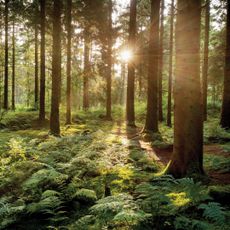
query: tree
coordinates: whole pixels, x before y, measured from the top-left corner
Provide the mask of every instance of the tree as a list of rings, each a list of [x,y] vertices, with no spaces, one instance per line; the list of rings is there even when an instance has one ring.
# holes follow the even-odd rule
[[[89,58],[90,52],[90,45],[89,32],[87,26],[84,31],[84,67],[83,90],[83,109],[86,110],[89,108],[89,84],[90,66],[90,62]]]
[[[159,57],[158,59],[159,51],[159,31],[160,9],[160,0],[152,0],[151,3],[151,24],[150,31],[149,46],[149,50],[148,83],[148,89],[147,108],[147,112],[145,126],[144,130],[148,132],[158,132],[158,65]]]
[[[175,108],[174,111],[174,149],[172,158],[167,170],[169,174],[171,174],[175,177],[191,176],[193,174],[203,174],[203,110],[201,96],[200,63],[200,35],[201,13],[201,0],[178,0],[178,7],[176,30],[176,69],[174,91]]]
[[[12,39],[12,97],[11,106],[12,110],[15,110],[15,19],[13,19],[13,24]]]
[[[161,3],[161,11],[160,34],[160,46],[159,57],[160,55],[159,62],[159,108],[159,121],[162,122],[163,120],[163,111],[162,98],[163,94],[162,89],[163,69],[163,64],[164,52],[163,48],[164,38],[164,4],[164,0],[162,0]]]
[[[108,36],[108,42],[107,59],[107,80],[107,92],[106,109],[106,117],[109,121],[110,120],[112,119],[111,110],[111,93],[112,75],[112,47],[113,43],[112,32],[112,17],[113,9],[112,0],[109,0],[108,5],[108,32],[107,30]]]
[[[35,70],[34,91],[34,107],[37,111],[38,108],[39,90],[39,83],[38,85],[39,80],[38,75],[39,71],[38,73],[39,68],[38,59],[38,21],[36,16],[34,28],[35,35],[34,33],[35,44],[34,42],[35,46],[35,51],[34,55],[35,67],[34,72]],[[38,8],[37,4],[35,5],[36,9],[36,15],[38,15]]]
[[[221,126],[226,129],[230,129],[230,0],[227,0],[227,16],[226,35],[226,45],[225,64],[224,83],[223,101],[222,105],[221,122]]]
[[[9,60],[8,59],[9,53],[8,36],[8,22],[9,6],[9,0],[5,0],[5,32],[5,68],[4,85],[4,103],[3,108],[6,110],[8,110],[8,79],[8,64]]]
[[[170,45],[169,62],[169,70],[168,87],[168,97],[167,114],[167,126],[171,127],[172,125],[171,119],[172,103],[172,82],[173,64],[173,43],[174,25],[174,0],[172,0],[171,9],[170,27]]]
[[[71,124],[71,61],[72,55],[71,55],[72,37],[72,27],[71,22],[72,24],[72,0],[67,0],[66,18],[67,18],[66,24],[67,32],[67,82],[66,101],[67,106],[66,117],[66,124]]]
[[[53,33],[52,35],[53,39],[52,70],[52,91],[51,104],[50,125],[50,131],[52,135],[56,136],[60,136],[60,131],[59,110],[60,99],[61,89],[61,31],[62,33],[61,24],[61,23],[62,0],[54,0],[53,3]]]
[[[127,92],[126,111],[126,121],[128,126],[135,126],[135,119],[134,102],[134,98],[135,78],[135,74],[134,57],[129,61],[128,66],[128,73]],[[136,16],[137,12],[136,8],[137,0],[130,0],[130,13],[129,32],[129,49],[132,50],[133,54],[135,52],[136,38]]]
[[[45,33],[46,23],[45,25],[46,17],[46,10],[45,12],[46,4],[46,0],[40,0],[40,31],[41,35],[40,50],[40,91],[40,103],[39,114],[39,118],[40,122],[44,122],[45,118],[45,68]]]
[[[203,68],[203,74],[202,78],[203,84],[202,82],[203,90],[203,97],[204,115],[204,121],[208,120],[207,119],[207,100],[208,82],[208,76],[209,58],[209,39],[210,21],[210,0],[206,0],[205,15],[205,34],[204,49]]]

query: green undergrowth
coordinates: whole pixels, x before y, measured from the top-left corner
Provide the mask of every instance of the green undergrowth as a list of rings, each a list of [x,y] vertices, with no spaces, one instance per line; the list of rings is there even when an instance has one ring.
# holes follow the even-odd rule
[[[168,175],[157,176],[162,169],[160,164],[150,159],[147,152],[139,146],[137,141],[127,139],[124,134],[127,130],[122,123],[105,121],[100,115],[103,111],[97,111],[97,120],[94,111],[87,113],[74,114],[75,123],[61,128],[62,138],[50,137],[46,128],[13,131],[5,129],[0,132],[0,222],[0,229],[26,229],[30,230],[55,229],[93,229],[97,230],[108,229],[229,229],[229,208],[224,201],[229,194],[228,186],[205,185],[188,178],[177,180]],[[226,167],[222,158],[216,167],[216,160],[210,155],[204,159],[207,168],[218,170]],[[166,128],[162,125],[161,129],[164,142],[169,144],[172,140],[172,129],[166,132]]]
[[[217,155],[205,154],[204,157],[204,166],[206,170],[211,171],[219,171],[221,173],[230,173],[230,157],[220,156],[222,155]]]

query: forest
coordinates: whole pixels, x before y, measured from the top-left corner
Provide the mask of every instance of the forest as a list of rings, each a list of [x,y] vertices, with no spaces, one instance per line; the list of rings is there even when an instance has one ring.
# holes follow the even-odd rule
[[[110,230],[230,230],[230,0],[0,0],[0,229],[13,230]]]

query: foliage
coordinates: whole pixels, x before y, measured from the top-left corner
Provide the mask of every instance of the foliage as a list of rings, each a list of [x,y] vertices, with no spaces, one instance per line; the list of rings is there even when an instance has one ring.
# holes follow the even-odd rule
[[[118,125],[105,122],[99,119],[90,121],[94,116],[93,111],[92,114],[80,115],[83,123],[62,128],[64,136],[60,138],[50,137],[42,130],[36,130],[16,131],[13,136],[10,131],[3,131],[1,145],[4,150],[1,154],[0,183],[1,200],[0,211],[0,220],[2,229],[14,228],[18,226],[27,226],[28,216],[30,220],[29,225],[42,229],[48,226],[54,229],[60,227],[71,229],[144,229],[216,229],[220,226],[227,229],[228,223],[222,219],[228,220],[228,208],[215,203],[225,204],[220,197],[220,193],[227,197],[226,186],[217,193],[213,186],[209,188],[205,185],[188,178],[177,180],[168,175],[160,176],[155,175],[163,168],[158,163],[149,158],[147,152],[139,147],[136,142],[122,139],[111,133],[116,132]],[[227,169],[228,162],[224,165],[225,157],[206,155],[205,164],[208,169]],[[121,131],[125,132],[125,127],[121,125]],[[96,129],[100,121],[100,130]],[[89,119],[85,125],[84,119]]]
[[[221,204],[213,202],[209,202],[208,204],[202,204],[197,208],[204,210],[203,215],[206,219],[210,220],[219,225],[224,225],[225,221],[225,219],[224,208],[219,205]]]

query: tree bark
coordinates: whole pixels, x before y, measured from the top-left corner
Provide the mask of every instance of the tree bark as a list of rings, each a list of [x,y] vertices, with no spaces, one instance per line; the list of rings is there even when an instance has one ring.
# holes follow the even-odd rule
[[[170,45],[169,62],[169,70],[168,87],[168,96],[167,113],[167,126],[171,127],[172,125],[171,117],[172,105],[172,82],[173,64],[173,43],[174,25],[174,0],[172,0],[171,11],[170,28]]]
[[[45,30],[46,24],[45,26],[46,14],[45,8],[46,6],[46,0],[40,0],[40,6],[41,10],[40,14],[41,26],[40,24],[41,30],[41,41],[40,50],[41,48],[40,54],[41,58],[40,65],[40,103],[39,116],[39,120],[42,122],[46,121],[45,120],[45,80]]]
[[[210,21],[210,0],[206,0],[205,18],[205,36],[204,51],[203,76],[202,78],[203,82],[203,99],[204,117],[204,121],[208,120],[207,119],[207,100],[208,82],[208,73],[209,55],[209,39]]]
[[[112,32],[112,13],[113,11],[112,0],[109,0],[108,5],[109,18],[108,19],[108,43],[107,60],[107,92],[106,109],[106,117],[108,120],[112,120],[111,109],[111,99],[111,93],[112,75],[112,47],[113,43]]]
[[[8,60],[9,51],[8,38],[8,21],[9,7],[8,9],[9,0],[5,0],[5,32],[5,68],[4,85],[4,103],[3,108],[6,110],[8,110],[8,105],[9,107],[8,100]]]
[[[176,69],[174,89],[175,108],[174,127],[174,149],[172,158],[167,170],[170,175],[171,173],[174,177],[178,178],[186,176],[194,176],[194,174],[203,174],[203,113],[200,72],[200,35],[201,13],[201,0],[178,0],[178,9],[176,29]]]
[[[52,89],[51,104],[50,125],[50,133],[55,136],[60,136],[60,128],[59,113],[59,109],[61,90],[61,31],[62,33],[61,26],[61,18],[62,4],[62,0],[54,0],[53,11],[53,45],[52,66]]]
[[[67,104],[66,111],[66,124],[71,124],[71,61],[72,57],[71,53],[72,39],[72,25],[71,27],[72,19],[72,0],[67,0],[67,8],[66,12],[67,22],[66,28],[67,26],[67,82],[66,101],[66,106]]]
[[[161,3],[161,19],[160,26],[161,24],[160,31],[160,45],[159,58],[160,56],[159,63],[159,102],[158,100],[159,106],[158,105],[159,113],[159,121],[162,122],[163,120],[163,110],[162,99],[163,95],[162,89],[163,71],[163,64],[164,52],[163,48],[164,38],[164,6],[165,8],[164,0],[162,0]]]
[[[38,81],[39,81],[38,76],[38,25],[36,20],[35,25],[35,57],[34,55],[35,61],[35,70],[34,68],[35,73],[35,77],[34,94],[34,107],[37,111],[38,107],[38,95],[39,91],[38,86],[39,88]]]
[[[12,97],[11,105],[13,112],[15,109],[15,22],[13,18],[13,24],[12,39]]]
[[[225,66],[224,87],[223,98],[222,108],[221,119],[221,126],[226,129],[230,129],[230,0],[228,0],[227,3],[227,24],[226,29],[227,27],[226,36],[226,47]]]
[[[147,108],[147,112],[145,126],[144,130],[148,132],[158,132],[158,81],[159,47],[159,31],[160,9],[160,0],[152,0],[151,3],[151,26],[150,30],[149,47],[149,56],[148,77],[148,91]]]
[[[127,126],[135,126],[135,110],[134,106],[135,100],[134,94],[135,88],[135,68],[134,57],[129,61],[128,66],[128,71],[127,90],[126,109],[126,120]],[[135,52],[136,40],[136,16],[137,12],[136,8],[137,0],[130,0],[130,13],[129,32],[129,48],[133,53]]]
[[[89,54],[90,52],[90,47],[89,32],[87,28],[85,28],[84,35],[84,71],[83,88],[83,109],[85,110],[89,109],[89,84],[90,66]]]

